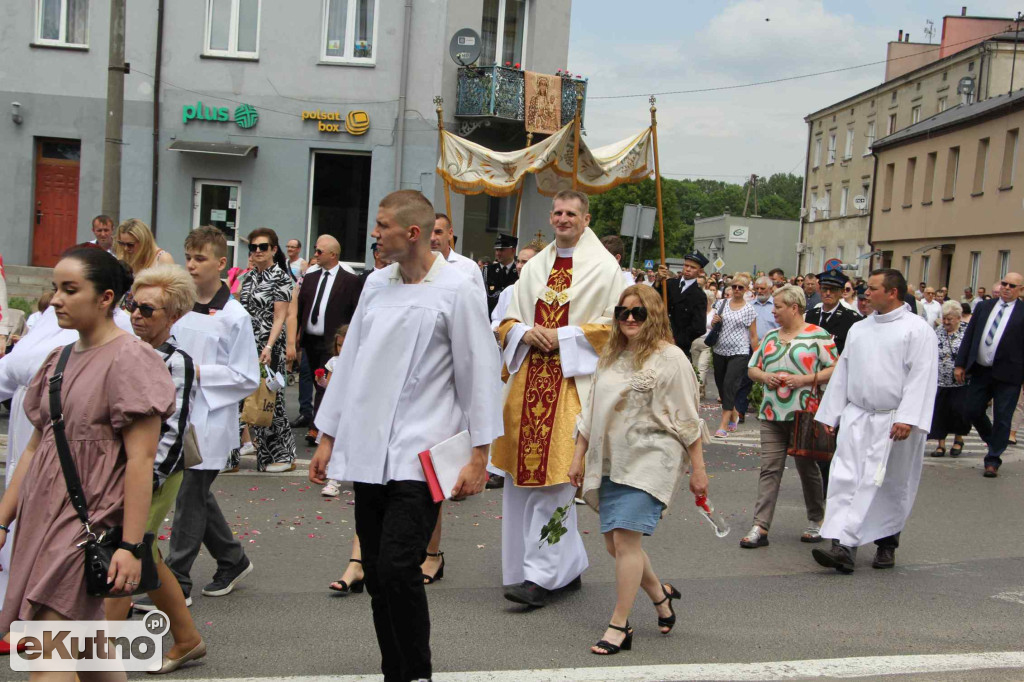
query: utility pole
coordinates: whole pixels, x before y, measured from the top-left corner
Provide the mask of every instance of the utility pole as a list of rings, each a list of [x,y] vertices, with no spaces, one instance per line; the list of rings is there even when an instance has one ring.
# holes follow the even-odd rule
[[[1014,81],[1016,60],[1017,48],[1017,42],[1019,38],[1020,24],[1023,19],[1024,21],[1024,15],[1019,11],[1014,22],[1016,23],[1013,55],[1013,59],[1011,69],[1011,78],[1009,92],[1012,96]]]
[[[749,179],[743,213],[743,217],[746,217],[751,193],[753,190],[754,198],[754,214],[757,215],[759,211],[758,209],[757,188],[757,183],[758,177],[756,174],[752,174]]]
[[[121,160],[123,140],[124,77],[126,72],[124,61],[125,47],[125,14],[126,0],[110,0],[110,23],[106,117],[103,184],[102,189],[102,212],[114,218],[115,224],[119,222],[121,179]]]

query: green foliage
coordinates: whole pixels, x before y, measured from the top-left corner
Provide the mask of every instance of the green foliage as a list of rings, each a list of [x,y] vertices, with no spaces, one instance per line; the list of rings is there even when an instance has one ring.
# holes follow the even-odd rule
[[[735,215],[742,213],[747,194],[747,183],[741,185],[706,179],[684,180],[662,178],[666,257],[680,258],[693,248],[694,222],[697,216],[710,217],[722,214],[727,211]],[[619,233],[623,206],[628,203],[656,206],[656,190],[654,180],[648,179],[640,183],[622,185],[606,193],[591,197],[591,226],[599,237]],[[801,202],[802,178],[791,174],[777,174],[767,178],[759,178],[757,187],[758,215],[766,218],[797,219]],[[654,238],[638,243],[635,264],[647,258],[657,259],[659,255],[659,240],[656,226]],[[628,261],[633,239],[624,237],[626,252],[624,266]],[[751,194],[747,215],[754,215],[754,198]]]
[[[36,306],[35,301],[30,301],[22,297],[14,296],[9,299],[8,304],[10,308],[18,309],[24,312],[27,317],[36,311]]]
[[[748,397],[748,403],[755,413],[759,412],[761,403],[764,395],[764,388],[763,384],[759,382],[755,382],[750,390]]]
[[[564,524],[570,509],[575,504],[574,498],[570,498],[569,502],[565,505],[557,508],[548,522],[542,529],[541,534],[539,547],[543,546],[545,542],[550,545],[557,544],[567,531],[567,529]]]

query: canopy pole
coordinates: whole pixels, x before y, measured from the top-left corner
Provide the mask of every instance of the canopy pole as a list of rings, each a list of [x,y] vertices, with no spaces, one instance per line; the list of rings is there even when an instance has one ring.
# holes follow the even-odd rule
[[[651,130],[655,165],[655,178],[657,211],[660,241],[660,257],[662,266],[666,266],[665,253],[665,241],[662,198],[662,191],[658,150],[657,134],[656,107],[656,98],[652,95],[650,98]],[[667,307],[667,282],[662,280],[662,290],[663,300]]]
[[[581,116],[580,116],[583,97],[577,85],[576,90],[576,109],[574,119],[575,136],[574,141],[573,168],[573,177],[572,186],[573,190],[578,190],[578,169],[579,153],[581,137]]]
[[[518,237],[521,206],[523,193],[525,182],[525,176],[524,176],[518,189],[513,222],[513,236]],[[526,146],[528,148],[532,146],[533,132],[531,131],[527,131]]]
[[[444,139],[443,108],[443,97],[439,96],[435,96],[432,101],[436,106],[437,122],[439,143],[440,155],[442,166],[446,170]],[[444,187],[444,192],[446,213],[451,221],[451,205],[449,185],[446,177],[442,176]]]

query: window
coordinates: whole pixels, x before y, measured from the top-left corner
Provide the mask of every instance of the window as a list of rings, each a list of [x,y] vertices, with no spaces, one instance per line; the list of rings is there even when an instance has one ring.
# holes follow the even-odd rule
[[[866,156],[871,153],[871,147],[875,140],[876,125],[874,120],[869,121],[866,137],[866,146],[864,154]]]
[[[986,171],[988,149],[989,147],[989,138],[981,138],[978,144],[972,194],[976,195],[983,194]]]
[[[895,163],[891,163],[886,165],[884,180],[884,186],[882,210],[887,211],[891,210],[893,189],[895,170]]]
[[[942,81],[945,82],[947,81],[948,76],[948,72],[945,72],[945,70],[942,74]]]
[[[862,195],[865,200],[865,206],[862,210],[862,214],[866,213],[866,211],[870,208],[868,204],[871,198],[870,189],[870,183],[866,181],[862,183]]]
[[[970,257],[970,280],[969,284],[973,291],[977,292],[980,266],[980,252],[971,252]]]
[[[1010,252],[1007,250],[998,252],[999,260],[999,279],[1005,278],[1009,270],[1009,258]]]
[[[811,191],[811,203],[809,211],[809,220],[812,222],[816,220],[817,215],[817,211],[818,195],[816,191]]]
[[[848,204],[849,198],[849,185],[844,185],[841,189],[840,206],[840,210],[839,215],[842,217],[847,215]]]
[[[896,103],[897,101],[897,92],[895,89],[891,94],[891,103]]]
[[[968,71],[973,73],[974,69],[975,62],[971,61],[968,65]]]
[[[819,167],[820,163],[822,145],[822,141],[820,137],[815,139],[814,155],[814,159],[812,168],[816,168]]]
[[[326,62],[364,64],[375,64],[376,20],[379,0],[324,0],[324,26],[321,55],[321,60]]]
[[[1014,184],[1015,164],[1019,134],[1019,128],[1007,131],[1005,140],[1004,149],[1000,179],[1000,189],[1009,188]]]
[[[823,219],[830,219],[831,199],[831,189],[826,187],[823,202],[824,206],[822,210],[822,215]]]
[[[924,181],[924,186],[922,200],[922,204],[930,204],[933,200],[933,195],[935,168],[937,160],[937,152],[931,152],[927,154]]]
[[[38,0],[36,7],[36,23],[35,40],[38,44],[64,46],[86,47],[88,42],[88,0]]]
[[[484,0],[481,32],[482,42],[481,65],[500,64],[515,64],[523,61],[526,30],[527,0]]]
[[[837,253],[836,257],[840,262],[840,263],[844,262],[844,249],[843,245],[839,245],[837,248]]]
[[[917,82],[916,85],[916,91],[920,91],[921,89],[921,82]]]
[[[905,182],[903,202],[903,207],[907,207],[912,204],[913,190],[916,168],[916,157],[908,158],[905,178]]]
[[[946,110],[947,106],[947,97],[944,96],[938,99],[937,112],[940,113]]]
[[[903,264],[902,269],[902,273],[905,279],[909,281],[910,277],[910,272],[911,258],[908,256],[904,256],[902,260]]]
[[[208,0],[206,28],[206,47],[205,54],[216,56],[250,58],[258,57],[259,26],[260,16],[260,0]]]
[[[846,135],[843,159],[850,159],[852,156],[854,140],[854,129],[852,125],[847,128]]]
[[[947,157],[945,187],[943,196],[944,200],[952,200],[955,196],[955,191],[958,174],[959,154],[960,150],[957,146],[949,148]]]
[[[836,133],[830,133],[829,137],[828,146],[828,150],[827,165],[834,164],[836,159]]]
[[[827,259],[826,252],[826,247],[822,246],[819,251],[819,263],[817,268],[819,272],[824,271],[825,263]]]
[[[928,276],[930,267],[930,255],[922,255],[921,260],[921,267],[920,280],[927,283],[929,280]]]
[[[896,132],[896,114],[889,114],[888,120],[887,131],[887,135],[890,135]]]
[[[919,122],[921,118],[921,106],[917,105],[912,108],[911,115],[911,124],[915,124]]]

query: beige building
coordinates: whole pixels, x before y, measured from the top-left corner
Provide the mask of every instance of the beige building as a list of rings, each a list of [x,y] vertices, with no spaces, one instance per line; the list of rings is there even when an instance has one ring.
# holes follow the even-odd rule
[[[1020,132],[1024,124],[1024,91],[1018,90],[1011,95],[1003,94],[978,103],[957,106],[876,142],[873,147],[878,160],[878,185],[874,192],[870,240],[880,255],[880,265],[900,269],[912,285],[923,281],[932,287],[947,286],[953,298],[959,298],[964,288],[990,287],[1010,270],[1020,272],[1024,264],[1024,179],[1018,177],[1021,160]]]
[[[872,154],[872,143],[964,102],[979,102],[1009,91],[1015,39],[1013,32],[994,35],[993,22],[1009,27],[1012,21],[951,15],[943,20],[943,44],[935,45],[909,43],[900,32],[900,40],[889,44],[887,74],[894,76],[878,86],[806,116],[808,143],[800,237],[797,247],[800,272],[820,272],[828,260],[838,257],[853,274],[866,275],[871,266],[869,233],[871,202],[874,193],[875,159]],[[1024,86],[1024,49],[1018,50],[1015,89]]]

